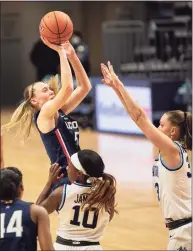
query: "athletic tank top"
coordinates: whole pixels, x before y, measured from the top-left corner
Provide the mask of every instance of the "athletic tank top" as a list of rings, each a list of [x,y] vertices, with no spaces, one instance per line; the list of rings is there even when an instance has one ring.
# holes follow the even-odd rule
[[[32,203],[25,202],[21,200],[16,200],[7,204],[4,202],[0,201],[0,221],[1,225],[0,238],[0,251],[37,251],[37,225],[31,220],[30,213],[30,207]]]
[[[60,109],[59,111],[58,110],[59,114],[58,122],[54,129],[47,133],[41,133],[37,125],[37,121],[39,113],[38,111],[34,116],[34,120],[37,128],[39,132],[41,138],[46,150],[47,154],[50,158],[51,164],[56,163],[58,163],[61,167],[65,167],[66,169],[67,163],[67,155],[66,150],[70,156],[80,150],[79,143],[79,130],[77,121],[73,120],[70,116],[65,115]]]

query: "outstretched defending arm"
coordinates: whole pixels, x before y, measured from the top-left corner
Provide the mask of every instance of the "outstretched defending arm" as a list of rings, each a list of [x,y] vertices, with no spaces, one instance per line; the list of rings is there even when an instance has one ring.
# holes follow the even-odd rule
[[[180,157],[179,150],[176,144],[167,136],[155,127],[152,123],[147,116],[145,112],[134,100],[130,95],[125,88],[123,84],[115,73],[111,64],[108,61],[108,67],[103,64],[102,63],[101,68],[103,75],[104,79],[102,80],[104,84],[110,86],[115,90],[118,95],[118,96],[124,105],[125,108],[127,112],[132,119],[139,127],[144,133],[147,138],[152,142],[154,146],[160,150],[165,157],[168,162],[169,167],[174,167],[179,164],[180,160]]]

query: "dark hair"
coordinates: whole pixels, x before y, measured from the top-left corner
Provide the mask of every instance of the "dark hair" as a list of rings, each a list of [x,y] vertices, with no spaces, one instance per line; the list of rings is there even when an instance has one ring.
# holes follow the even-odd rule
[[[170,111],[166,112],[167,117],[168,115],[168,120],[174,125],[179,127],[180,131],[180,136],[179,141],[183,141],[181,142],[183,143],[185,148],[189,150],[192,150],[192,114],[189,112],[184,112],[180,110],[173,110],[175,111]]]
[[[116,180],[112,175],[105,173],[104,172],[105,166],[103,161],[99,154],[91,150],[82,150],[78,152],[78,157],[81,164],[85,170],[86,172],[90,177],[92,186],[91,187],[88,193],[90,193],[89,194],[86,200],[82,205],[83,209],[87,204],[86,208],[87,210],[91,210],[95,208],[98,214],[99,210],[103,209],[110,214],[110,221],[113,217],[115,212],[116,214],[117,212],[115,208],[116,207],[115,202],[116,184]],[[102,177],[102,180],[98,179],[98,178]]]
[[[17,174],[18,174],[21,179],[22,182],[23,176],[23,175],[19,169],[15,167],[5,167],[9,170],[11,170]]]
[[[15,200],[19,195],[18,189],[22,181],[22,175],[20,171],[16,168],[10,167],[6,168],[2,168],[0,171],[0,200],[7,200],[5,201],[11,200]]]

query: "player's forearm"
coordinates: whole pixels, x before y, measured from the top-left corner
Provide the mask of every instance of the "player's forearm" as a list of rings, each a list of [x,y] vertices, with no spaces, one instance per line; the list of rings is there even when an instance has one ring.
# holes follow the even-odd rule
[[[59,53],[60,60],[61,74],[61,83],[62,85],[60,91],[64,92],[65,94],[65,92],[70,90],[72,94],[73,88],[73,81],[71,69],[66,55],[64,51],[63,51]]]
[[[117,89],[122,98],[125,105],[124,106],[127,112],[132,119],[137,123],[139,119],[142,116],[146,116],[144,111],[134,100],[127,91],[122,82],[118,79],[117,80]],[[120,96],[119,98],[121,99]]]
[[[71,57],[69,57],[69,60],[74,70],[75,74],[78,84],[78,86],[79,86],[84,89],[88,92],[92,87],[89,79],[84,69],[84,67],[83,67],[81,62],[80,61],[80,60],[76,54],[75,54]]]
[[[37,205],[41,205],[42,202],[46,199],[47,199],[47,198],[49,195],[51,190],[52,184],[51,182],[47,182],[46,186],[44,188],[40,194],[36,202]]]
[[[117,88],[113,88],[120,100],[127,113],[129,113],[127,107],[123,98],[121,95],[121,94]]]

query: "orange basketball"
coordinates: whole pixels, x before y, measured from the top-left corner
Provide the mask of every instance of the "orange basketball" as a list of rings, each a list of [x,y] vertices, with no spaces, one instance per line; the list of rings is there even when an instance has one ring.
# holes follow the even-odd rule
[[[41,20],[39,27],[39,29],[40,35],[47,39],[50,43],[59,44],[64,43],[64,42],[69,40],[72,35],[73,31],[73,24],[69,16],[63,12],[59,11],[54,11],[47,13]]]

